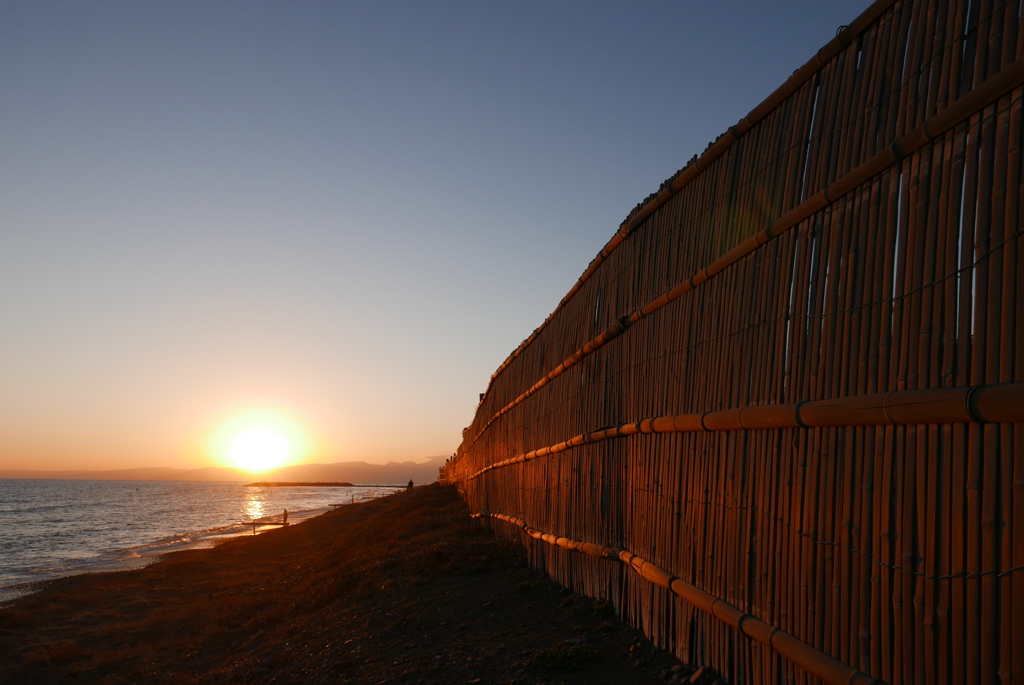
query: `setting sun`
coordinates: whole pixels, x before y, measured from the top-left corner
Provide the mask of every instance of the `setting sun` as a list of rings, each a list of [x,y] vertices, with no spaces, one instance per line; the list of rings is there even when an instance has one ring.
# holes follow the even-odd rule
[[[231,442],[229,453],[230,458],[235,466],[250,471],[262,471],[283,465],[289,456],[290,446],[288,442],[281,434],[269,429],[252,429],[236,436]]]
[[[309,457],[311,445],[304,429],[296,422],[278,410],[248,409],[235,413],[228,418],[222,418],[217,429],[210,435],[209,453],[213,460],[223,465],[254,473],[300,463]]]

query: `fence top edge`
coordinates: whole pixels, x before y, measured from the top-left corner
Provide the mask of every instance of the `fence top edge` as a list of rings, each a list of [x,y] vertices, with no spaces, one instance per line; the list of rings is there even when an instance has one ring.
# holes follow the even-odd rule
[[[734,143],[743,134],[784,103],[786,99],[808,81],[899,0],[876,0],[847,26],[841,27],[836,36],[815,53],[812,57],[734,126],[730,127],[707,146],[700,156],[695,154],[685,166],[673,174],[652,193],[632,209],[612,237],[592,260],[577,281],[540,325],[510,353],[490,377],[488,384],[478,403],[478,407],[483,403],[497,378],[533,341],[555,316],[581,288],[604,259],[622,243],[626,235],[640,226],[647,217],[637,221],[638,216],[668,190],[668,198],[676,194],[703,172],[703,168],[697,169],[687,181],[675,187],[676,181],[701,163],[705,167],[724,153],[732,143],[719,145],[728,135]]]

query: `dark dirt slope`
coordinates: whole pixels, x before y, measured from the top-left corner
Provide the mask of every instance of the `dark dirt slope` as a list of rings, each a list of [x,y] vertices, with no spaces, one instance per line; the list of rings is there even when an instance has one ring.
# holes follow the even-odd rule
[[[231,541],[212,549],[176,553],[143,570],[73,577],[54,581],[43,591],[0,610],[0,683],[102,682],[107,683],[636,683],[669,682],[690,671],[614,619],[609,607],[572,596],[527,567],[519,550],[497,539],[472,520],[454,489],[431,485],[364,504],[353,505],[288,528]]]

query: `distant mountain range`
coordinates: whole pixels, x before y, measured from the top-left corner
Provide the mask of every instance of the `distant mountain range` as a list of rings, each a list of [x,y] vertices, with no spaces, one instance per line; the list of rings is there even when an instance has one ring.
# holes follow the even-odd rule
[[[232,468],[213,467],[196,469],[144,468],[109,470],[69,470],[61,471],[0,469],[0,479],[45,479],[112,480],[186,481],[239,481],[250,482],[255,480],[272,481],[345,481],[353,483],[404,483],[411,479],[417,483],[432,482],[438,478],[438,468],[444,464],[446,456],[436,456],[423,463],[407,462],[389,462],[385,464],[372,464],[361,461],[342,462],[327,464],[306,464],[291,466],[255,474]]]

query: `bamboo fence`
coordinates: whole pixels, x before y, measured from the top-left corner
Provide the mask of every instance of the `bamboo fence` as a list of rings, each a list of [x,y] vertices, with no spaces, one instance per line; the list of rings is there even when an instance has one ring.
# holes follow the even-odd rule
[[[1020,263],[1024,73],[1022,0],[877,0],[762,103],[635,208],[551,315],[495,372],[459,449],[440,474],[498,534],[521,538],[536,565],[578,592],[611,600],[622,616],[687,662],[713,666],[734,683],[1003,683],[1024,680],[1024,433],[1024,269]]]

